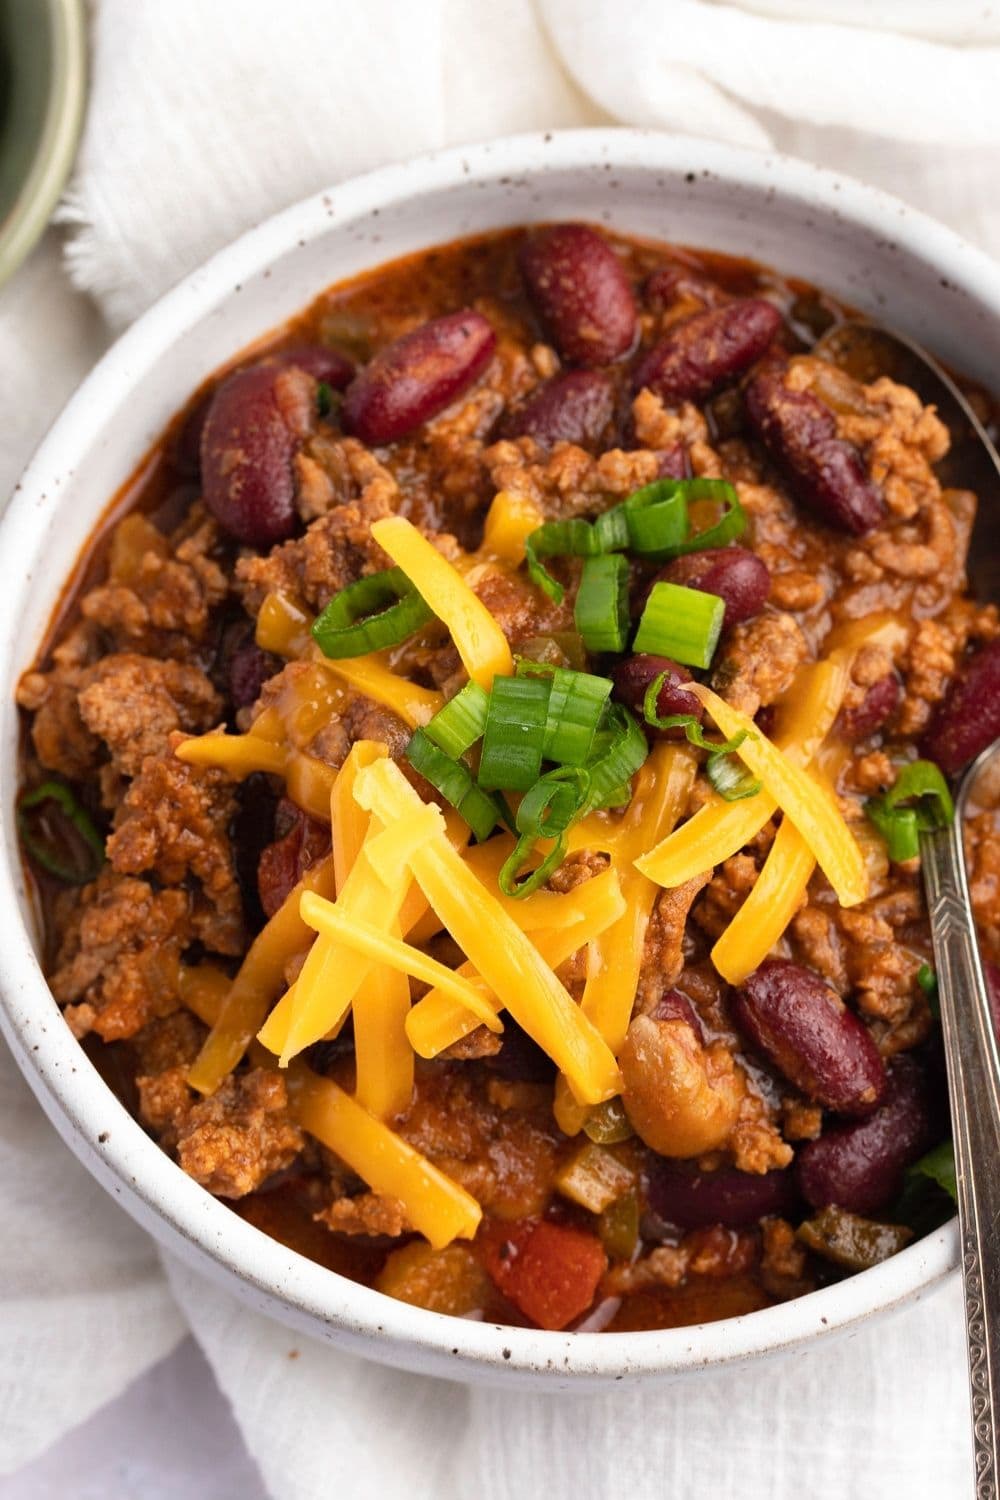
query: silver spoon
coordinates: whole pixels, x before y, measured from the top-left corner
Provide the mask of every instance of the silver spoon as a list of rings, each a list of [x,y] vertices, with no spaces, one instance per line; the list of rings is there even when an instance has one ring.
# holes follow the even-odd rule
[[[995,807],[1000,739],[985,749],[962,776],[957,792],[955,820],[949,828],[920,835],[920,854],[935,958],[952,1117],[965,1300],[977,1500],[995,1500],[1000,1490],[1000,1116],[1000,1059],[979,952],[968,887],[962,833],[966,811],[990,778],[994,794],[982,804]],[[981,597],[1000,597],[999,505],[986,505],[986,497],[1000,496],[1000,457],[972,407],[947,373],[914,341],[884,328],[861,321],[838,325],[817,344],[816,351],[865,381],[884,373],[916,390],[925,404],[934,404],[952,435],[952,449],[937,471],[946,486],[975,490],[981,501],[970,554],[969,573]]]

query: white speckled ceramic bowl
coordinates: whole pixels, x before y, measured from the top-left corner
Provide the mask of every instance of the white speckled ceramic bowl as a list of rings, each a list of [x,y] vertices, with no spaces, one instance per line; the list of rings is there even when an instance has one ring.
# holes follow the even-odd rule
[[[631,232],[749,255],[807,279],[913,333],[955,366],[988,383],[1000,367],[1000,266],[937,223],[874,190],[795,161],[651,133],[599,131],[528,136],[427,157],[347,182],[290,209],[244,236],[163,298],[103,358],[58,421],[22,479],[0,530],[6,577],[0,601],[0,753],[2,757],[0,888],[3,1030],[22,1069],[63,1139],[127,1211],[176,1254],[255,1307],[332,1344],[404,1368],[462,1379],[532,1382],[549,1389],[594,1387],[637,1377],[667,1378],[774,1354],[853,1325],[928,1291],[957,1266],[957,1233],[952,1223],[874,1269],[793,1302],[707,1326],[628,1334],[550,1334],[449,1318],[390,1300],[307,1261],[242,1221],[177,1169],[117,1102],[66,1029],[38,965],[12,816],[18,727],[12,688],[36,650],[65,578],[104,504],[135,466],[189,392],[220,363],[310,301],[322,288],[386,259],[473,232],[538,219],[585,218]]]

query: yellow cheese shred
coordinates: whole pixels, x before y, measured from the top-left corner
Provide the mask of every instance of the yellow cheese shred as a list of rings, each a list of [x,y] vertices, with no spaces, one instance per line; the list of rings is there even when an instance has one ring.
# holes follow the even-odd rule
[[[854,906],[868,895],[868,878],[861,850],[841,814],[835,797],[829,789],[810,777],[759,730],[748,716],[728,705],[703,684],[693,683],[691,689],[699,698],[722,733],[729,739],[742,731],[747,735],[736,752],[753,774],[761,780],[764,790],[782,809],[785,816],[795,824],[843,906]]]
[[[716,969],[731,985],[740,985],[756,969],[779,940],[801,903],[816,864],[814,855],[790,818],[784,818],[755,884],[738,912],[712,949],[711,958]]]
[[[421,1153],[332,1082],[297,1064],[289,1071],[288,1082],[293,1111],[302,1127],[345,1162],[375,1192],[401,1201],[409,1222],[435,1248],[441,1249],[456,1238],[473,1238],[483,1215],[475,1199],[425,1158]]]
[[[620,1084],[617,1066],[610,1050],[524,933],[482,883],[478,881],[448,842],[442,820],[438,834],[414,850],[409,861],[412,873],[453,938],[514,1019],[565,1072],[575,1094],[589,1104],[617,1094]],[[411,814],[421,804],[419,796],[392,761],[382,761],[358,774],[356,789],[357,800],[387,827]]]
[[[368,834],[370,818],[359,807],[354,797],[356,773],[387,755],[387,747],[379,741],[358,740],[352,746],[337,775],[331,794],[330,809],[332,848],[337,895],[341,894]]]
[[[366,1108],[360,1100],[354,1100],[337,1085],[296,1062],[286,1075],[291,1111],[301,1127],[349,1165],[372,1191],[397,1198],[403,1205],[409,1223],[436,1248],[443,1248],[455,1238],[473,1238],[481,1219],[481,1209],[475,1199]],[[208,1025],[217,1024],[230,982],[225,975],[211,964],[181,969],[181,1000]]]
[[[206,1095],[213,1093],[242,1058],[249,1044],[262,1025],[270,1007],[283,987],[286,966],[312,942],[313,932],[300,917],[299,904],[304,891],[314,891],[329,898],[335,894],[333,859],[329,857],[314,865],[292,891],[254,940],[230,988],[217,1020],[188,1073],[187,1080],[191,1087]]]
[[[715,795],[678,829],[635,859],[636,870],[660,885],[671,889],[715,867],[748,844],[776,811],[777,804],[766,787],[754,796],[731,803]],[[783,755],[805,766],[831,728],[840,708],[849,678],[849,656],[836,654],[821,662],[802,669],[778,715],[777,743]]]
[[[518,567],[525,560],[525,543],[528,536],[544,523],[545,517],[535,502],[527,497],[511,491],[500,491],[495,495],[487,513],[480,556],[484,558],[494,557],[512,567]]]
[[[381,1119],[390,1119],[408,1109],[412,1099],[414,1075],[414,1056],[405,1032],[405,1024],[410,1005],[410,987],[405,975],[391,968],[380,966],[373,969],[355,995],[352,1008],[354,1028],[355,1076],[355,1097],[371,1114]]]
[[[577,922],[532,932],[533,944],[547,964],[555,970],[587,942],[596,938],[624,915],[625,903],[617,870],[609,869],[584,882],[561,900],[576,897]],[[479,1023],[468,1008],[460,1005],[440,987],[430,991],[413,1006],[407,1018],[406,1031],[413,1049],[423,1058],[433,1058],[472,1032]],[[477,973],[471,963],[465,963],[456,972],[469,978]],[[491,992],[488,1002],[499,1011],[502,1002]]]
[[[300,909],[303,919],[314,931],[337,940],[346,947],[357,950],[378,964],[384,964],[422,982],[435,987],[471,1012],[479,1022],[493,1031],[503,1030],[496,1011],[472,982],[455,971],[354,913],[347,913],[334,904],[306,891],[302,898]]]
[[[510,648],[500,626],[459,573],[409,521],[399,515],[375,521],[371,528],[372,536],[409,578],[429,607],[448,627],[456,648],[469,676],[488,691],[496,674],[511,675],[514,669]]]

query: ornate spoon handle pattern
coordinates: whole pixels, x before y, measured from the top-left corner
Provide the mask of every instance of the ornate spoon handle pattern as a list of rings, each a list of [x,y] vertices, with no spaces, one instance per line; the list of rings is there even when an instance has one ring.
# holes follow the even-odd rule
[[[921,854],[938,980],[956,1159],[959,1217],[961,1233],[977,1500],[996,1500],[1000,1494],[998,1432],[1000,1392],[1000,1060],[972,916],[962,842],[962,830],[967,794],[990,751],[986,752],[965,776],[958,800],[955,820],[950,828],[921,836]]]

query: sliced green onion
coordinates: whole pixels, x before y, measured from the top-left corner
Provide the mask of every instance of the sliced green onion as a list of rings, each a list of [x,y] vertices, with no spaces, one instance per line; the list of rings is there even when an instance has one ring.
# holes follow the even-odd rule
[[[596,732],[612,689],[611,679],[534,662],[521,660],[517,666],[517,676],[548,675],[551,685],[543,753],[544,758],[569,766],[583,766],[591,753]]]
[[[483,734],[489,705],[489,695],[477,682],[470,680],[425,726],[426,735],[448,755],[456,759],[465,753]]]
[[[581,815],[592,810],[619,805],[628,799],[628,790],[632,777],[648,757],[649,747],[644,733],[628,710],[616,703],[610,703],[606,711],[605,725],[599,732],[594,753],[587,768],[590,774],[590,790]]]
[[[17,823],[22,844],[36,864],[50,874],[68,884],[77,885],[87,884],[96,877],[105,861],[105,845],[92,820],[68,786],[59,781],[50,780],[20,795],[17,804]]]
[[[653,586],[641,618],[633,649],[637,652],[669,657],[685,665],[706,668],[710,665],[721,633],[725,611],[725,603],[721,597],[700,590],[665,582],[657,582]]]
[[[705,735],[700,722],[694,714],[680,713],[660,716],[657,710],[659,695],[670,675],[668,671],[663,671],[647,686],[643,702],[643,717],[648,724],[659,729],[682,728],[689,743],[696,748],[721,753],[728,753],[736,750],[746,737],[747,731],[740,731],[730,740],[722,742],[709,740]]]
[[[950,825],[954,818],[954,804],[943,774],[932,761],[918,760],[903,766],[894,786],[881,796],[868,799],[864,805],[866,815],[886,841],[890,861],[899,863],[915,858],[919,853],[919,836],[921,832],[937,831]]]
[[[692,535],[671,550],[670,556],[674,557],[693,552],[725,546],[742,536],[747,527],[747,519],[735,488],[725,480],[696,478],[673,482],[683,487],[686,502],[715,501],[725,506],[724,514],[712,525]]]
[[[553,848],[537,867],[519,878],[519,873],[535,849],[535,835],[521,834],[514,849],[499,871],[498,883],[502,892],[509,897],[521,899],[531,894],[545,884],[561,863],[565,852],[565,836],[560,834]]]
[[[950,1139],[941,1143],[917,1161],[908,1171],[908,1175],[920,1176],[931,1180],[947,1193],[953,1201],[957,1201],[957,1177],[953,1143]]]
[[[589,558],[585,561],[574,609],[575,625],[590,652],[617,652],[624,649],[629,631],[628,586],[628,562],[620,554],[607,554]]]
[[[344,659],[368,654],[402,642],[433,617],[433,613],[402,570],[394,568],[358,580],[345,588],[332,598],[312,626],[312,634],[324,655],[332,659]]]
[[[761,790],[762,782],[750,774],[734,754],[727,750],[717,750],[707,761],[705,767],[706,776],[715,791],[726,801],[736,801],[754,796]],[[729,743],[735,746],[742,742],[746,735],[744,730]]]
[[[477,785],[468,766],[462,761],[453,759],[435,744],[422,729],[417,728],[406,748],[406,757],[415,770],[427,780],[463,818],[469,825],[477,841],[485,840],[502,817],[497,800],[490,796]]]
[[[548,572],[540,561],[541,557],[568,556],[594,557],[604,550],[592,524],[580,517],[559,521],[547,522],[529,534],[524,545],[528,572],[531,581],[557,603],[561,603],[565,589]]]
[[[649,561],[662,561],[677,555],[688,534],[687,497],[690,481],[660,480],[635,491],[623,502],[597,519],[595,527],[601,537],[618,542],[617,546],[606,545],[604,550],[622,550],[627,548]]]
[[[917,981],[927,997],[929,1007],[935,1019],[940,1019],[940,1008],[938,990],[938,982],[936,973],[932,966],[925,962],[920,967],[917,973]]]
[[[510,677],[497,676],[492,686],[483,740],[478,778],[480,787],[527,792],[539,778],[543,756],[550,690],[549,677],[532,676]]]
[[[518,833],[539,837],[555,837],[565,832],[586,804],[590,788],[590,774],[581,767],[559,767],[543,775],[524,796],[516,814],[516,828]]]
[[[320,418],[324,418],[328,416],[332,408],[333,402],[333,388],[328,382],[318,381],[316,389],[316,403],[317,413]]]
[[[866,815],[885,841],[889,858],[893,863],[901,863],[917,857],[919,853],[919,828],[915,810],[907,808],[890,809],[886,807],[882,797],[869,798],[864,805]]]

